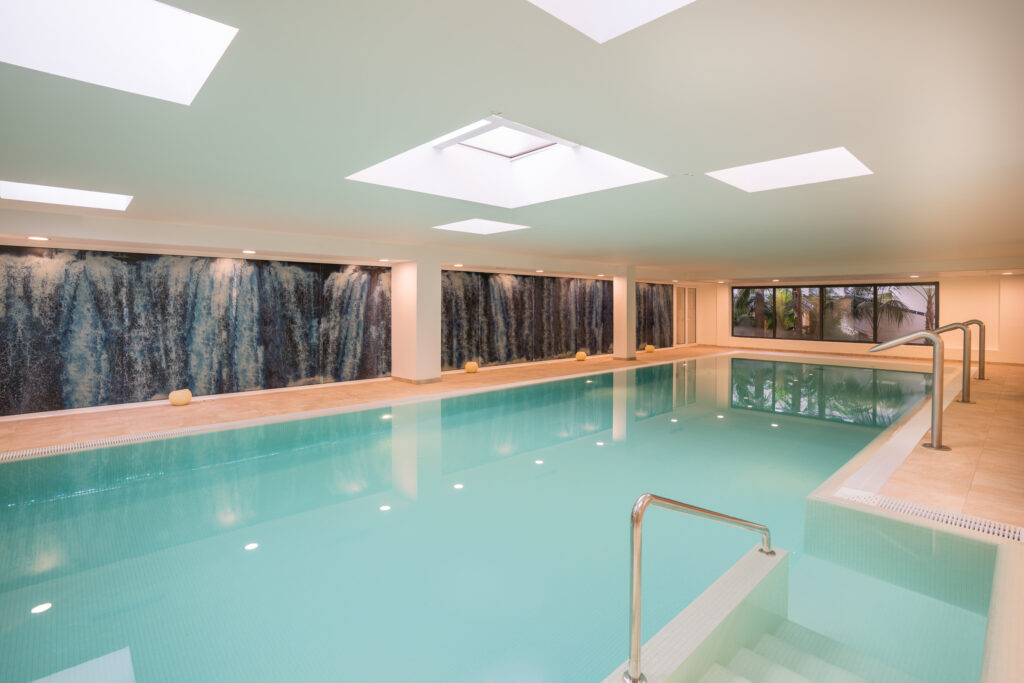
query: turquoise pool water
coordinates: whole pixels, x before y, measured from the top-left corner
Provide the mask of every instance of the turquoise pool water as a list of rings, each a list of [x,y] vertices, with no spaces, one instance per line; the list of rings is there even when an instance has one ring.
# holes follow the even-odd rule
[[[625,657],[628,578],[628,512],[637,496],[649,491],[768,524],[777,545],[801,555],[806,495],[925,395],[928,378],[914,373],[718,357],[451,398],[3,464],[0,468],[0,660],[4,681],[30,681],[127,648],[135,681],[156,681],[577,681],[599,681]],[[644,632],[651,636],[756,542],[750,534],[656,510],[645,523]],[[53,607],[37,615],[29,611],[44,602]]]

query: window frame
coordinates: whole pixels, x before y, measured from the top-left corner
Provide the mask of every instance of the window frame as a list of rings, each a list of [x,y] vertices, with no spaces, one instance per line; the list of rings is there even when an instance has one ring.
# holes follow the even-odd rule
[[[936,281],[915,282],[839,283],[820,284],[810,283],[804,284],[731,286],[730,291],[730,309],[734,310],[736,290],[751,289],[772,290],[772,302],[773,316],[777,315],[777,289],[819,288],[818,306],[819,316],[817,339],[809,339],[778,337],[778,323],[774,320],[770,335],[761,336],[739,335],[735,334],[735,318],[731,316],[730,327],[730,335],[737,339],[767,339],[791,342],[866,344],[878,344],[878,295],[880,287],[919,286],[935,286],[935,316],[934,321],[937,327],[940,319],[940,283]],[[833,340],[824,338],[825,324],[825,289],[838,287],[872,287],[872,340]],[[936,329],[932,327],[925,330]]]

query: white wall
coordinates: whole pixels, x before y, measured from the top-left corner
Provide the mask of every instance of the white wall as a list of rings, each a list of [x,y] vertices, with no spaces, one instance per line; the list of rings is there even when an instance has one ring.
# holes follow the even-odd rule
[[[939,277],[939,325],[976,318],[986,322],[986,361],[1024,364],[1024,275],[1002,276],[997,275]],[[821,353],[866,354],[870,344],[763,339],[731,336],[732,316],[731,285],[725,284],[700,288],[698,292],[698,343],[756,349]],[[962,335],[958,330],[943,335],[947,360],[958,360],[962,355]],[[903,346],[877,354],[895,357],[930,358],[930,348]],[[972,326],[972,348],[978,349],[977,328]],[[779,282],[774,286],[787,286],[787,282]]]

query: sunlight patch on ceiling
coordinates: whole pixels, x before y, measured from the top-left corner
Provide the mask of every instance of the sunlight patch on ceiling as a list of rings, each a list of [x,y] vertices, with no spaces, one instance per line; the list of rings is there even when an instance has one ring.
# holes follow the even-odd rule
[[[82,207],[125,211],[132,200],[132,196],[100,192],[6,181],[0,181],[0,199],[64,205]]]
[[[508,208],[514,208],[667,177],[657,172],[497,116],[492,116],[419,146],[351,175],[347,179]]]
[[[456,231],[484,235],[488,235],[498,233],[525,229],[529,229],[530,226],[514,224],[484,219],[474,218],[470,219],[438,226],[433,226],[434,229]]]
[[[873,172],[844,147],[829,149],[715,171],[707,172],[708,176],[748,192],[754,192],[823,182],[872,174]]]
[[[532,4],[543,10],[599,43],[603,43],[668,14],[695,1],[693,0],[527,0]]]
[[[0,0],[0,60],[13,65],[145,96],[190,105],[235,36],[238,29],[153,0]]]

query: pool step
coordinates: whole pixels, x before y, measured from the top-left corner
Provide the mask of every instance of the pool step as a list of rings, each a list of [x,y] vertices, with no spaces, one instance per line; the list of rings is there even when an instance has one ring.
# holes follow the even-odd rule
[[[727,669],[748,679],[753,683],[812,683],[809,679],[793,671],[782,665],[768,659],[759,654],[745,648],[737,652],[730,662]]]
[[[699,683],[753,683],[748,679],[718,664],[714,664],[701,679]]]
[[[754,651],[764,657],[780,664],[802,675],[812,681],[826,681],[830,683],[869,683],[865,679],[837,666],[831,664],[805,651],[800,650],[770,634],[765,634],[755,646]]]
[[[922,683],[920,679],[894,668],[855,649],[791,621],[784,620],[773,634],[778,638],[803,651],[812,653],[819,658],[857,675],[870,682],[901,683]]]
[[[715,663],[706,673],[699,683],[922,683],[920,680],[866,655],[861,652],[793,622],[785,620],[773,632],[762,635],[754,647],[740,649],[725,667]]]

